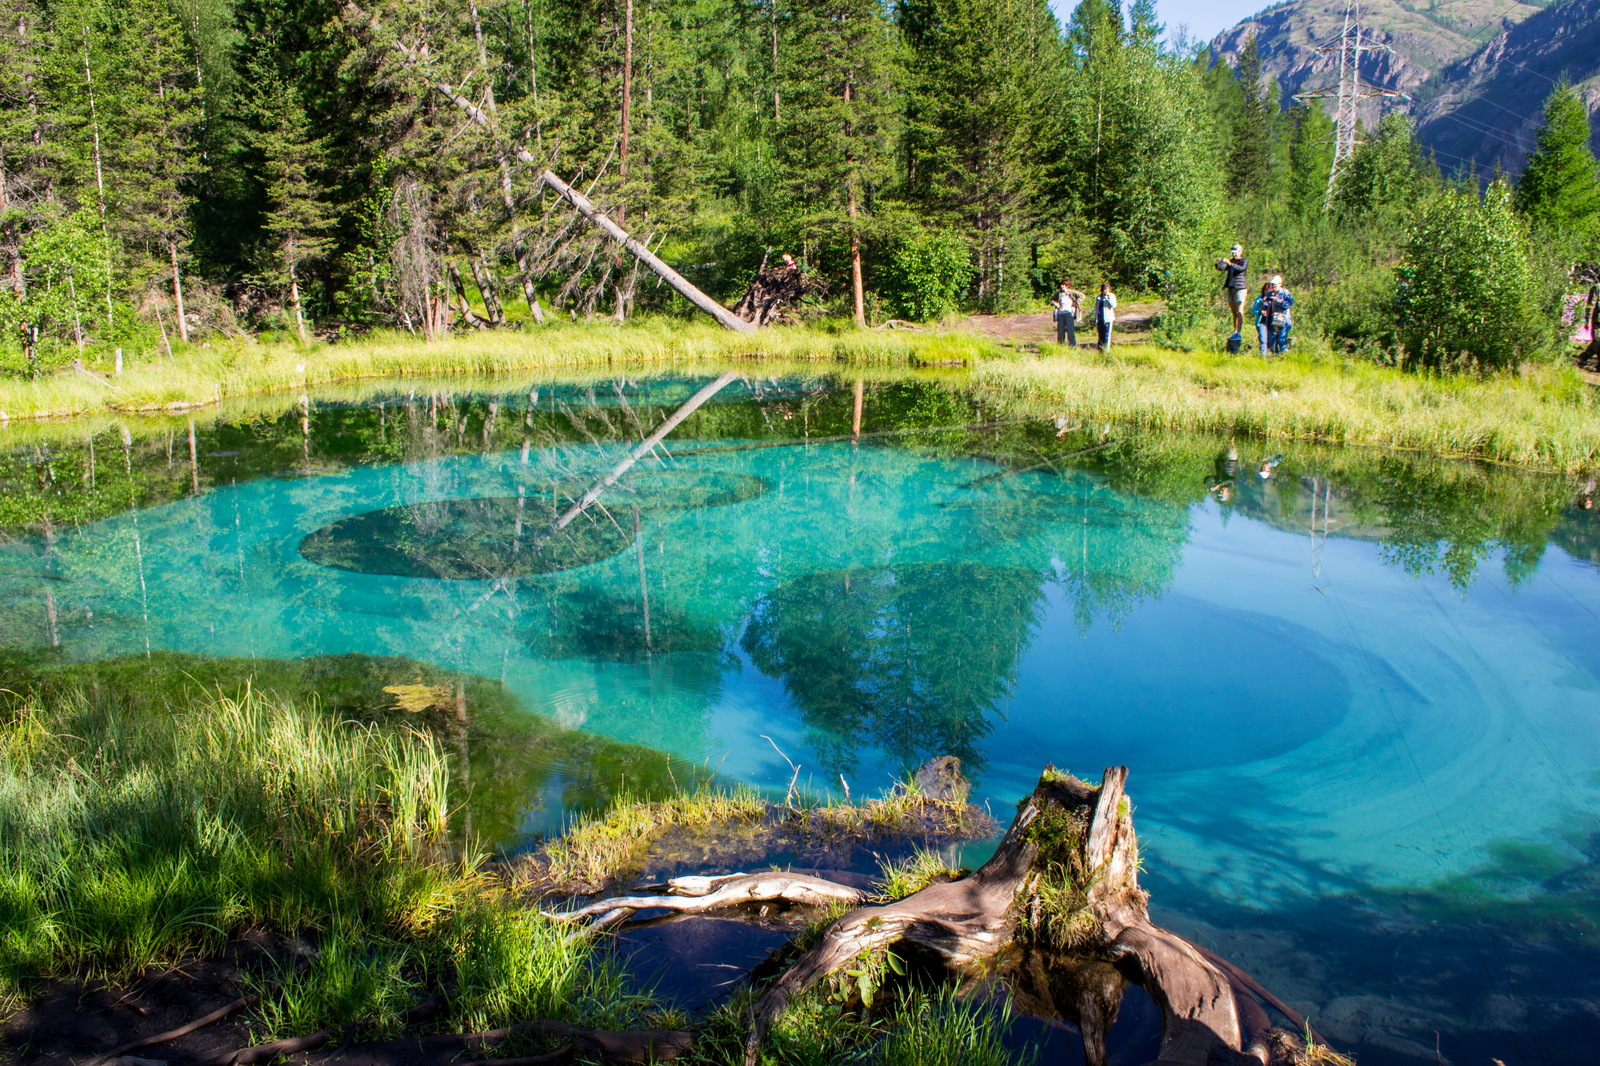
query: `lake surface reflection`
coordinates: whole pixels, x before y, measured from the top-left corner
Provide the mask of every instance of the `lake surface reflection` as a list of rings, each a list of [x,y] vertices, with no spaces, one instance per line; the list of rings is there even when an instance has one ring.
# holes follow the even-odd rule
[[[1068,420],[1021,421],[951,386],[927,382],[734,381],[654,448],[635,447],[703,382],[620,380],[451,397],[425,393],[317,404],[252,422],[181,423],[138,439],[96,427],[42,436],[7,453],[0,566],[0,643],[82,660],[171,651],[269,660],[365,652],[498,679],[527,713],[781,790],[795,761],[813,790],[873,792],[930,755],[958,754],[1002,822],[1047,761],[1092,777],[1110,763],[1128,763],[1150,887],[1164,920],[1250,969],[1366,1063],[1434,1062],[1434,1030],[1452,1061],[1556,1062],[1585,1058],[1600,1024],[1600,525],[1563,480],[1389,455],[1193,438],[1128,437]],[[560,824],[577,767],[546,766],[492,790],[502,845]],[[572,505],[632,451],[639,456],[584,510]]]

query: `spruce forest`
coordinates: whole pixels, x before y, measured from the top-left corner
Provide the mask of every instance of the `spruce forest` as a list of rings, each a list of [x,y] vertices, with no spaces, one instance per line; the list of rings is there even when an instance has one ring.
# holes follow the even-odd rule
[[[712,297],[731,304],[763,263],[793,254],[808,272],[808,313],[870,322],[1038,307],[1063,277],[1082,290],[1104,281],[1163,301],[1157,335],[1174,348],[1209,342],[1221,321],[1212,262],[1235,240],[1301,294],[1299,336],[1386,360],[1501,366],[1554,347],[1553,313],[1571,265],[1585,258],[1600,200],[1584,111],[1565,89],[1553,96],[1542,149],[1519,187],[1439,173],[1398,113],[1376,125],[1330,196],[1331,122],[1319,107],[1282,108],[1251,41],[1235,68],[1164,32],[1151,1],[1083,0],[1063,26],[1040,0],[450,0],[0,0],[0,246],[5,282],[0,360],[13,375],[157,354],[216,333],[333,339],[383,329],[434,339],[452,330],[533,325],[548,319],[693,313],[687,304],[584,220],[538,176],[548,167]],[[1482,279],[1478,297],[1506,310],[1491,323],[1452,320],[1459,292],[1429,302],[1429,256],[1442,239],[1516,264]]]

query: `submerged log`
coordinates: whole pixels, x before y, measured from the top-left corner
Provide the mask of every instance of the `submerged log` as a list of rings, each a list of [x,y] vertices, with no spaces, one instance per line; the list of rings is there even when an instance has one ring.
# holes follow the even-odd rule
[[[992,857],[966,879],[937,884],[888,905],[863,907],[839,918],[754,1004],[745,1050],[747,1066],[754,1066],[766,1032],[796,996],[831,975],[847,970],[861,955],[903,946],[934,955],[955,972],[977,976],[992,968],[1011,947],[1044,947],[1085,961],[1102,960],[1145,987],[1163,1014],[1160,1066],[1267,1063],[1270,1055],[1261,1032],[1247,1049],[1232,981],[1193,944],[1149,921],[1146,896],[1137,883],[1138,850],[1125,788],[1126,767],[1111,767],[1098,788],[1048,767],[1020,809]],[[1088,974],[1074,1011],[1092,1022],[1083,1029],[1091,1062],[1104,1062],[1104,1032],[1115,1015],[1114,984],[1102,969]],[[1252,1000],[1247,1008],[1253,1018],[1265,1014]]]

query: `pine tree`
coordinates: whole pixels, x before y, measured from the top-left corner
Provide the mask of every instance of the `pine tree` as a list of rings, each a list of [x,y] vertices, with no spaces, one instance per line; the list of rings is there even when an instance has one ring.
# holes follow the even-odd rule
[[[1561,85],[1553,91],[1546,104],[1535,148],[1518,182],[1515,200],[1517,209],[1533,221],[1557,229],[1589,235],[1600,229],[1600,166],[1589,146],[1591,132],[1586,107],[1569,86]]]
[[[1289,200],[1292,211],[1301,218],[1307,218],[1322,210],[1327,201],[1327,187],[1333,156],[1334,123],[1321,106],[1300,102],[1290,116],[1292,131],[1289,164]]]
[[[1229,180],[1230,188],[1238,194],[1259,196],[1267,192],[1270,183],[1273,148],[1273,113],[1275,109],[1267,97],[1256,36],[1252,33],[1241,52],[1234,74],[1240,88],[1241,107],[1236,115],[1233,130]]]
[[[899,17],[910,47],[906,185],[910,195],[932,214],[959,223],[972,237],[977,256],[977,296],[988,307],[1025,295],[1029,282],[1025,271],[1031,236],[1047,207],[1041,199],[1046,176],[1042,148],[1054,137],[1064,99],[1066,60],[1060,29],[1045,0],[905,0]]]
[[[791,0],[785,24],[781,86],[783,108],[777,146],[786,186],[805,219],[807,230],[841,233],[848,242],[853,316],[858,326],[865,326],[861,217],[890,170],[889,148],[893,115],[890,95],[896,64],[894,35],[880,0]]]
[[[39,19],[29,0],[0,0],[0,285],[9,291],[5,306],[0,307],[0,322],[21,342],[30,374],[37,374],[38,322],[27,306],[28,292],[24,246],[29,235],[47,222],[46,210],[51,194],[44,142],[45,119],[39,98],[41,54]]]
[[[138,273],[168,273],[178,334],[188,341],[182,274],[190,234],[189,210],[193,200],[193,183],[201,168],[197,144],[201,118],[193,55],[169,6],[162,0],[118,0],[112,28],[121,57],[105,101],[114,136],[107,141],[106,156],[116,195],[116,212],[129,248],[144,252],[143,261],[134,264]]]
[[[316,177],[326,155],[323,143],[311,133],[305,111],[293,89],[276,76],[269,75],[258,91],[259,132],[255,136],[255,145],[263,160],[263,173],[268,204],[263,226],[269,236],[262,275],[270,282],[287,287],[301,344],[307,341],[300,282],[305,266],[326,256],[331,242],[326,238],[335,218],[320,198]]]

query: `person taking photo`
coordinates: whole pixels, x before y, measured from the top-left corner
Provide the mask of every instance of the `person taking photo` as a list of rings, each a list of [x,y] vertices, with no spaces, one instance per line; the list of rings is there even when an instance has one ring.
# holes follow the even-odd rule
[[[1224,297],[1232,316],[1234,334],[1242,332],[1245,299],[1248,286],[1247,281],[1248,260],[1244,257],[1244,251],[1241,245],[1235,244],[1231,249],[1228,257],[1215,261],[1216,269],[1224,272]]]
[[[1055,320],[1058,344],[1067,343],[1076,348],[1076,326],[1082,300],[1086,299],[1086,294],[1071,288],[1067,280],[1063,278],[1056,296],[1051,300]]]

